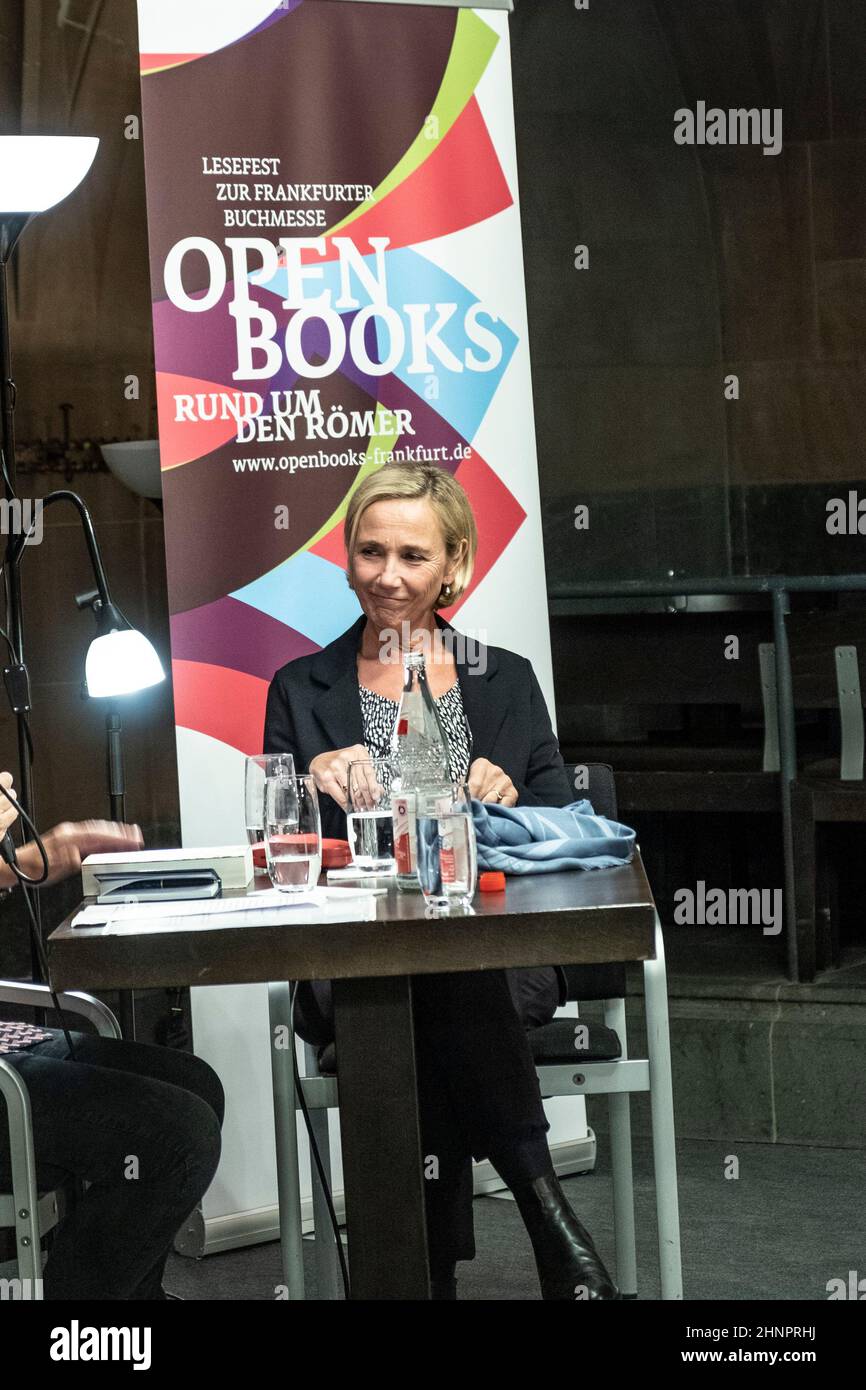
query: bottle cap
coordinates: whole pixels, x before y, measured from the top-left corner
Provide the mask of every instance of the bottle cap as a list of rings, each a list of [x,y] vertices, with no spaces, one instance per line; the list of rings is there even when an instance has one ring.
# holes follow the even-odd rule
[[[488,871],[481,874],[478,881],[478,887],[480,892],[504,892],[506,887],[506,881],[504,872],[500,871]]]

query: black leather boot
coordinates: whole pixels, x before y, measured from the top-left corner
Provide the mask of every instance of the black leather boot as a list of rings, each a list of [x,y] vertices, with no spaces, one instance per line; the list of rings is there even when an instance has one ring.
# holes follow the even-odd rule
[[[574,1214],[554,1173],[527,1184],[516,1185],[512,1190],[532,1244],[544,1300],[571,1301],[615,1300],[621,1297],[597,1252],[591,1237]]]
[[[440,1301],[457,1301],[456,1284],[456,1261],[449,1265],[443,1265],[431,1269],[430,1279],[431,1295],[431,1300]]]

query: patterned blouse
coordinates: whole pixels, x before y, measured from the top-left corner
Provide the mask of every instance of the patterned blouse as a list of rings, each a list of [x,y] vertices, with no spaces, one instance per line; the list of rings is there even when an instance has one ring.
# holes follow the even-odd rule
[[[471,759],[472,737],[464,711],[459,679],[442,696],[435,700],[437,711],[448,741],[453,773],[456,780],[466,780]],[[372,757],[387,757],[390,753],[390,745],[399,703],[390,699],[359,684],[364,728],[364,743]]]

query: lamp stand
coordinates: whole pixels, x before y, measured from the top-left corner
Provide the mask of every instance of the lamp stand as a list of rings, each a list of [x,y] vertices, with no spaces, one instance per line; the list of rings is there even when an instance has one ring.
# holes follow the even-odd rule
[[[27,720],[31,707],[29,680],[24,660],[24,630],[23,607],[16,537],[10,527],[3,565],[6,587],[11,665],[6,665],[7,653],[3,661],[4,682],[17,723],[18,755],[17,791],[20,803],[32,821],[37,822],[31,760],[32,748]],[[17,478],[14,423],[16,390],[12,372],[9,326],[7,264],[18,238],[30,219],[29,215],[11,214],[0,218],[0,439],[3,451],[3,491],[7,501],[15,500]],[[125,790],[121,721],[116,709],[106,715],[107,767],[111,820],[125,820]],[[89,516],[79,498],[66,491],[61,491],[44,500],[70,500],[76,504],[82,519],[91,562],[101,593],[107,595],[107,584]],[[120,991],[119,1011],[124,1037],[135,1038],[135,1012],[133,991]],[[34,981],[44,983],[35,943],[31,942],[31,973]],[[39,936],[41,940],[41,896],[36,892],[33,904]]]
[[[23,609],[19,571],[12,558],[14,536],[10,526],[4,561],[7,606],[12,666],[6,666],[4,657],[4,680],[17,723],[18,765],[17,787],[20,804],[34,823],[36,818],[31,761],[32,750],[27,720],[30,709],[29,681],[23,659]],[[4,497],[10,502],[15,498],[17,477],[15,447],[14,416],[16,389],[12,373],[9,327],[7,265],[18,238],[30,219],[30,214],[8,214],[0,218],[0,435],[5,466],[3,480]],[[31,973],[34,981],[44,983],[35,944],[31,941]],[[33,903],[38,931],[41,939],[40,895],[36,892]]]
[[[111,710],[106,717],[107,757],[107,766],[110,804],[110,818],[114,821],[124,822],[126,817],[125,806],[125,780],[122,739],[122,725],[119,713]]]
[[[122,739],[122,723],[118,710],[110,710],[106,716],[106,738],[107,770],[111,820],[125,822],[125,778]],[[134,989],[118,991],[118,1009],[123,1037],[127,1040],[136,1041],[135,996]]]

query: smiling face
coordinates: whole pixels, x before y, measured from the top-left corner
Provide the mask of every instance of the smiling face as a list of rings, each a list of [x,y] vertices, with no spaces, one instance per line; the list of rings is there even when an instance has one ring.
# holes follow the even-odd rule
[[[405,621],[416,627],[430,627],[433,622],[432,612],[443,585],[452,583],[459,558],[449,559],[440,525],[433,507],[425,497],[411,500],[389,499],[372,503],[363,513],[358,526],[354,554],[349,564],[352,583],[364,613],[376,629],[397,628]]]

